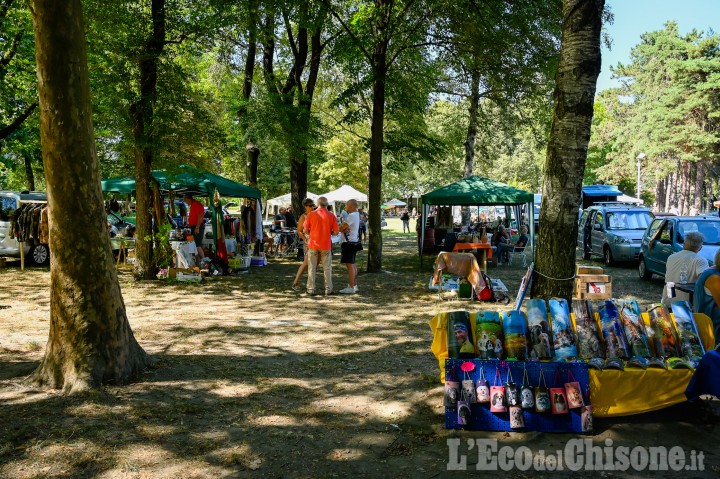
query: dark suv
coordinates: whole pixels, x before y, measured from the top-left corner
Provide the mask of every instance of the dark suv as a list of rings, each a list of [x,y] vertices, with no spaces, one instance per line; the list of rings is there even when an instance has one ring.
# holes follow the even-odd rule
[[[583,253],[584,259],[590,259],[591,255],[602,256],[607,267],[618,261],[636,261],[639,257],[642,235],[655,217],[648,208],[632,204],[617,202],[603,202],[594,204],[583,211],[580,220],[577,242]]]
[[[698,231],[704,235],[703,247],[698,254],[708,260],[709,265],[713,267],[714,255],[720,247],[720,218],[716,216],[670,216],[655,218],[643,236],[638,271],[640,278],[649,279],[655,274],[665,277],[667,259],[670,255],[683,249],[685,234],[692,231]]]

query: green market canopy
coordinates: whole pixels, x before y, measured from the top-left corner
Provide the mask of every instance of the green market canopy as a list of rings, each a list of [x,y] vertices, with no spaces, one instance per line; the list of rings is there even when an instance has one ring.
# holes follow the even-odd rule
[[[181,165],[175,170],[153,170],[152,175],[159,183],[162,190],[171,190],[181,193],[187,193],[205,195],[212,197],[216,188],[220,195],[226,197],[260,199],[260,191],[256,189],[209,172],[204,171],[188,165]],[[124,176],[102,180],[102,191],[107,192],[115,192],[123,194],[132,193],[136,188],[136,181],[134,177]]]
[[[422,204],[422,221],[421,238],[419,246],[419,251],[422,264],[422,254],[429,206],[433,205],[440,206],[472,206],[499,205],[516,207],[516,216],[519,220],[519,205],[528,204],[527,210],[529,215],[530,246],[534,255],[534,194],[491,179],[478,176],[470,176],[421,196]]]
[[[534,194],[494,180],[477,176],[471,176],[445,186],[421,196],[424,205],[479,206],[486,205],[520,205],[534,202]]]

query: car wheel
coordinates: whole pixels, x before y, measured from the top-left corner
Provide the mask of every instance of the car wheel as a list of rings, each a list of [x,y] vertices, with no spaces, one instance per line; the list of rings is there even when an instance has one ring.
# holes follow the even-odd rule
[[[50,254],[48,246],[43,244],[39,244],[31,248],[30,252],[29,254],[31,258],[34,265],[39,266],[45,266],[49,265],[50,259]]]
[[[640,259],[638,269],[638,273],[640,278],[644,280],[650,280],[652,277],[652,272],[650,272],[647,268],[643,257],[640,257]]]
[[[604,261],[606,266],[612,266],[614,263],[613,257],[610,248],[606,246],[604,249]]]

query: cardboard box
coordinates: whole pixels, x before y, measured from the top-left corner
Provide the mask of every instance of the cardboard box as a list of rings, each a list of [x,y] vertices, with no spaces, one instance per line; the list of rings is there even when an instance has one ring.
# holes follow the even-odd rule
[[[171,279],[177,279],[177,277],[178,273],[182,273],[189,274],[195,273],[199,274],[199,269],[195,268],[170,268],[168,273],[168,277]]]
[[[598,266],[591,266],[577,265],[576,268],[576,275],[591,274],[595,275],[596,274],[603,274],[603,268]]]

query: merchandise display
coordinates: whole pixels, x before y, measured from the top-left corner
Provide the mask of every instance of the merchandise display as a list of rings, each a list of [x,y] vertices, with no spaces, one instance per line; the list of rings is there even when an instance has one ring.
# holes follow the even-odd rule
[[[486,311],[475,313],[460,311],[439,314],[430,321],[434,335],[432,350],[439,361],[443,381],[458,382],[457,400],[466,399],[471,415],[467,427],[478,428],[478,405],[485,404],[488,414],[506,414],[506,422],[492,430],[513,430],[536,427],[526,412],[564,416],[569,413],[580,415],[584,413],[586,430],[592,422],[591,413],[603,417],[636,414],[662,408],[685,400],[684,391],[704,350],[714,344],[712,323],[706,315],[691,313],[687,304],[676,303],[671,314],[663,307],[654,305],[644,312],[636,302],[607,300],[593,304],[587,300],[573,300],[571,315],[566,301],[554,299],[549,302],[527,300],[528,316],[522,311]],[[550,359],[541,358],[537,339],[544,333],[554,340],[551,347],[554,351],[576,345],[576,350]],[[447,368],[459,369],[463,362],[475,364],[469,377],[455,374]],[[575,367],[583,369],[590,379],[584,382]],[[518,411],[510,408],[519,408],[525,412],[521,421]],[[676,345],[680,346],[681,356],[677,355]],[[535,368],[552,368],[544,372]],[[558,335],[560,348],[555,348]],[[578,431],[583,420],[578,419]]]

